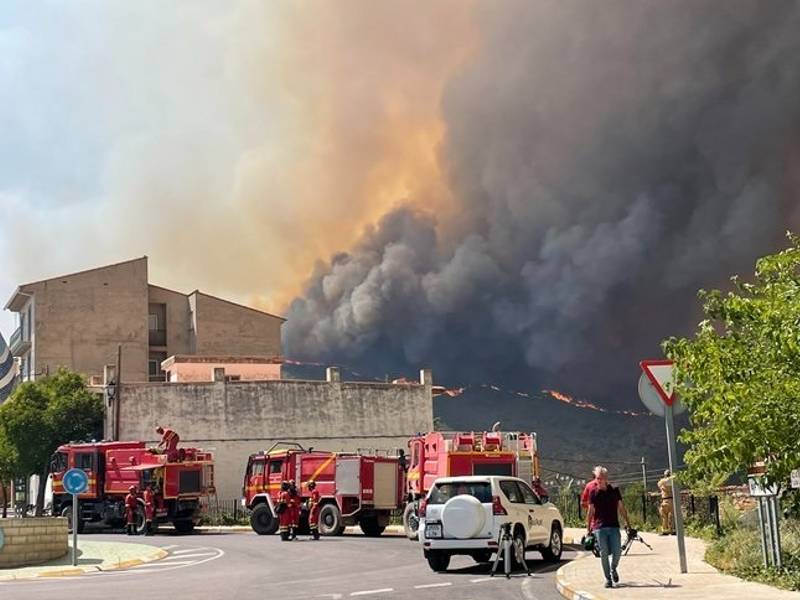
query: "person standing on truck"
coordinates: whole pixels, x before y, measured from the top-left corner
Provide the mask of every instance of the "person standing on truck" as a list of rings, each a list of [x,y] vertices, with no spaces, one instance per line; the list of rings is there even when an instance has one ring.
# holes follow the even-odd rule
[[[294,480],[290,480],[289,484],[287,508],[289,513],[289,537],[292,541],[297,538],[297,531],[299,527],[299,522],[301,503],[301,498]]]
[[[314,480],[310,480],[307,485],[310,495],[308,502],[308,507],[309,509],[308,516],[309,527],[313,540],[320,540],[320,535],[318,527],[319,520],[320,502],[321,496],[319,490],[316,489],[316,484]]]
[[[661,526],[662,530],[661,535],[669,535],[674,533],[673,526],[674,501],[672,495],[671,471],[668,469],[664,471],[663,478],[658,481],[657,485],[659,489],[661,497],[661,502],[659,507],[659,511],[661,518]]]
[[[284,480],[281,484],[281,491],[278,498],[278,502],[276,508],[276,512],[279,518],[279,531],[282,541],[288,541],[290,534],[290,526],[291,518],[289,512],[289,482]]]
[[[129,492],[125,497],[124,501],[126,517],[126,529],[127,535],[135,535],[136,519],[136,513],[138,501],[137,498],[137,487],[133,485],[129,487]]]
[[[162,436],[157,448],[163,450],[167,455],[168,462],[177,462],[179,458],[179,453],[177,447],[181,437],[173,430],[169,428],[165,429],[159,425],[155,431]]]
[[[145,526],[144,535],[153,535],[153,522],[155,510],[153,485],[149,484],[145,489],[143,494],[145,521]]]
[[[623,516],[627,529],[631,529],[629,517],[619,489],[611,485],[608,480],[608,472],[604,467],[600,467],[597,473],[596,485],[589,495],[589,509],[587,515],[587,529],[589,534],[593,534],[599,546],[602,567],[606,582],[604,587],[611,588],[620,581],[617,569],[621,555],[621,540],[619,514]],[[611,555],[611,560],[609,565],[609,555]]]

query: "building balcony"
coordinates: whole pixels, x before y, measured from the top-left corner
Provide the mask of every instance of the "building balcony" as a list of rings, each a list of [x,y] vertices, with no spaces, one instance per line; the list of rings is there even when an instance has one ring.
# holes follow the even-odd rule
[[[31,342],[24,333],[23,327],[18,327],[12,334],[9,339],[9,349],[12,355],[16,357],[25,355],[31,349]]]

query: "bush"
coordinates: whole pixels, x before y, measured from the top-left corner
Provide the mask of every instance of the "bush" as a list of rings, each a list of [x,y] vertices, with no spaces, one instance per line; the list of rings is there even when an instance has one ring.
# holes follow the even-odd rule
[[[794,519],[781,521],[781,537],[783,553],[783,568],[763,568],[760,535],[757,527],[752,524],[751,514],[746,514],[742,524],[711,544],[706,552],[706,560],[722,571],[745,579],[759,582],[795,591],[800,591],[800,521]]]

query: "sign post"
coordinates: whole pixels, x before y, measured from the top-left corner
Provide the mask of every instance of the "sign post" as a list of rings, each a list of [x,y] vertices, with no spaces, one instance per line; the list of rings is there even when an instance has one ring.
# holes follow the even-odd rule
[[[85,492],[88,488],[88,476],[82,469],[72,468],[65,473],[62,480],[64,490],[72,495],[72,534],[73,538],[72,549],[72,566],[77,566],[78,544],[78,525],[80,517],[79,509],[78,494]]]
[[[674,415],[683,413],[686,407],[678,401],[674,391],[673,362],[668,360],[647,360],[640,363],[643,372],[639,380],[638,389],[641,400],[652,413],[665,418],[665,424],[667,441],[671,488],[674,510],[673,510],[675,530],[678,546],[680,573],[688,573],[685,544],[680,487],[675,476],[675,467],[678,463],[674,425]]]

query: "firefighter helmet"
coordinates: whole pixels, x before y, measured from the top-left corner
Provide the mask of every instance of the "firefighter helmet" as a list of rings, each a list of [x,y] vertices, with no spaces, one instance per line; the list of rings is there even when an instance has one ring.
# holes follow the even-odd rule
[[[289,489],[289,482],[287,481],[283,481],[281,484],[281,490],[284,491],[288,491]]]
[[[137,490],[136,486],[132,485],[129,488],[129,492],[133,493],[134,492]]]
[[[316,484],[314,480],[310,480],[307,484],[308,489],[314,489],[316,486]]]

